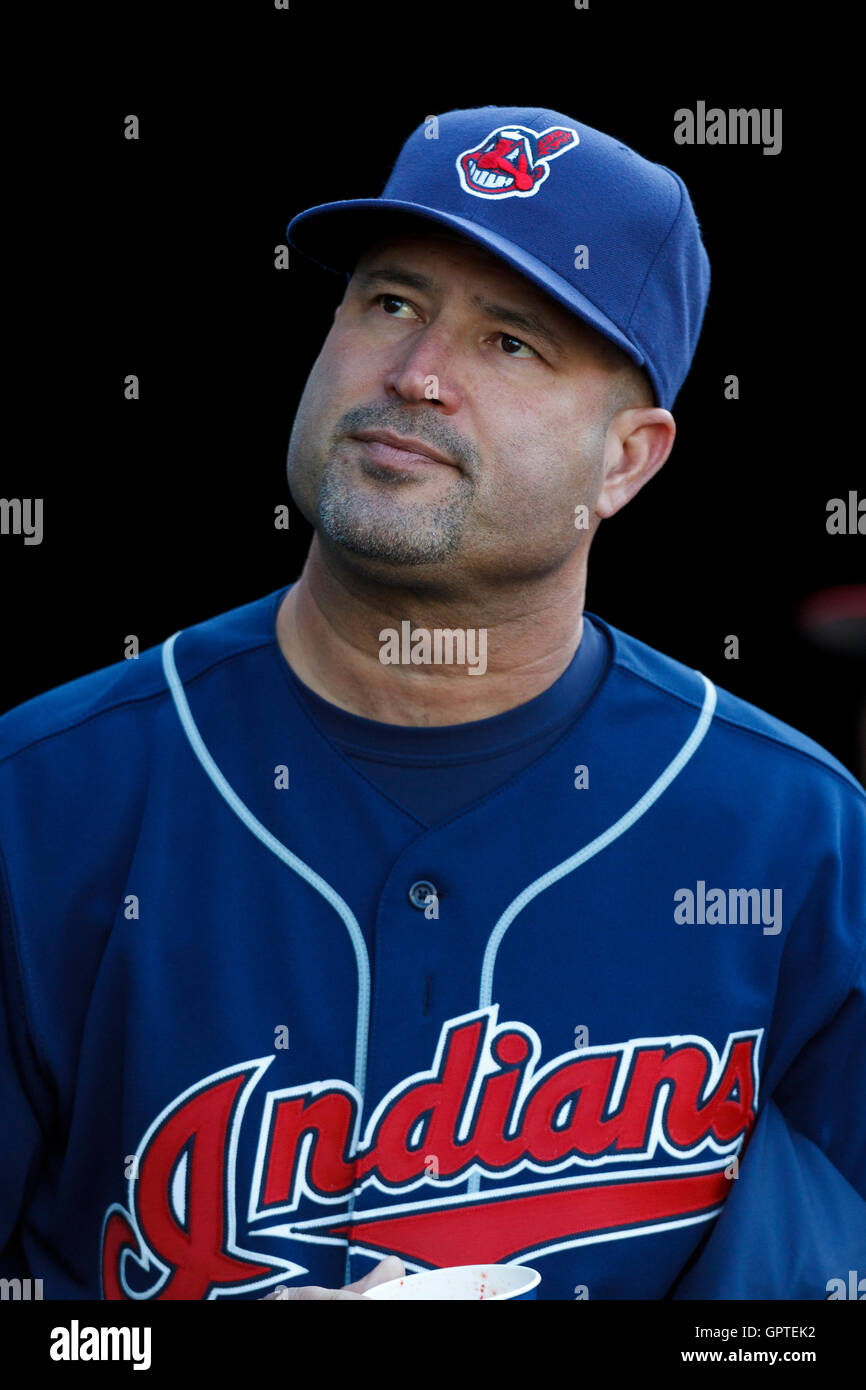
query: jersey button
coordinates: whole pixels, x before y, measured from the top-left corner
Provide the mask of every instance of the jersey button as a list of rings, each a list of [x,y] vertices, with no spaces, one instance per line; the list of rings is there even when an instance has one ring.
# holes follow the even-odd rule
[[[408,891],[409,901],[414,908],[422,911],[428,906],[428,900],[431,896],[437,898],[438,892],[434,884],[427,880],[419,880],[412,884]]]

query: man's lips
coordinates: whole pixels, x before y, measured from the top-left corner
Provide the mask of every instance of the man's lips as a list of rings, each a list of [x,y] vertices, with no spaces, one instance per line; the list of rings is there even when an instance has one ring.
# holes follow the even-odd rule
[[[457,467],[451,460],[423,442],[407,436],[400,436],[389,431],[362,431],[352,437],[363,443],[373,461],[378,465],[403,470],[428,467],[433,465]]]

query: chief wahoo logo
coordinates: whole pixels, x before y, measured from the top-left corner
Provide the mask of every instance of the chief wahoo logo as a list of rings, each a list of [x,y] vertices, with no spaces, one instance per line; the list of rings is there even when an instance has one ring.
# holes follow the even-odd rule
[[[574,129],[553,126],[539,133],[528,127],[515,125],[496,128],[481,143],[459,155],[456,164],[462,188],[466,192],[482,198],[527,197],[534,195],[549,174],[549,161],[579,144],[579,136]]]

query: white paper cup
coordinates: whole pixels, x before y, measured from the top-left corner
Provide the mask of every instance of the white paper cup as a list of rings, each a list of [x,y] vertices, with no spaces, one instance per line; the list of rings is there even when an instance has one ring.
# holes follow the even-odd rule
[[[531,1268],[513,1265],[477,1264],[464,1266],[446,1267],[403,1277],[375,1285],[365,1293],[364,1297],[384,1301],[409,1300],[435,1301],[458,1300],[481,1301],[501,1301],[509,1299],[535,1299],[535,1287],[540,1283],[540,1274]]]

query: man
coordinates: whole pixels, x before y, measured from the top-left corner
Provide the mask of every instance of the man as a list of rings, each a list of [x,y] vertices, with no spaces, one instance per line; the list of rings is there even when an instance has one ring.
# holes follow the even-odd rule
[[[866,796],[854,777],[814,742],[584,609],[588,551],[601,520],[616,514],[665,463],[674,440],[673,402],[691,361],[707,298],[710,269],[682,180],[593,128],[544,109],[474,108],[425,123],[407,141],[381,198],[312,208],[290,224],[292,245],[350,278],[294,420],[287,465],[292,496],[316,531],[300,580],[274,594],[177,634],[157,649],[31,700],[0,720],[0,835],[6,1008],[3,1105],[14,1135],[4,1155],[2,1229],[10,1268],[44,1278],[47,1297],[172,1298],[354,1298],[395,1273],[457,1264],[523,1262],[540,1271],[539,1298],[833,1298],[866,1243],[863,1103]]]

